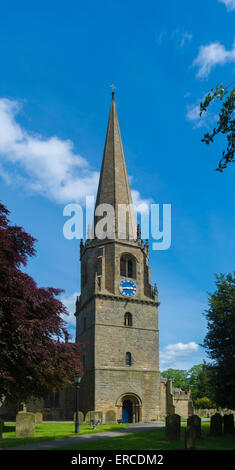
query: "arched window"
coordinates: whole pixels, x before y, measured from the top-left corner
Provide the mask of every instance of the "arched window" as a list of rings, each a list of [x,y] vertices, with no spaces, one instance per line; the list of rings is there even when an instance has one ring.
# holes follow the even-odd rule
[[[127,254],[123,255],[122,255],[120,259],[120,275],[123,276],[131,278],[136,278],[136,262],[135,258],[131,255]]]
[[[133,277],[133,261],[132,259],[128,259],[127,262],[127,267],[128,277],[134,278]]]
[[[131,313],[127,312],[126,312],[124,316],[124,325],[127,326],[132,326],[132,317]]]
[[[127,366],[131,366],[132,362],[131,353],[130,352],[126,352],[126,364]]]
[[[120,260],[120,275],[122,276],[126,276],[126,261],[124,256],[122,256]]]

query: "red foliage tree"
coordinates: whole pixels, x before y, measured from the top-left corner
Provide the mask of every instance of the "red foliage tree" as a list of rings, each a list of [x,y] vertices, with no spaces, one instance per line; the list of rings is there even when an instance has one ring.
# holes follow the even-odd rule
[[[34,245],[36,240],[24,231],[21,227],[10,225],[8,218],[9,212],[4,205],[0,203],[0,399],[4,397],[10,399],[25,401],[32,396],[39,397],[44,397],[53,390],[59,389],[69,384],[75,371],[82,371],[81,361],[82,345],[63,341],[67,334],[66,323],[60,316],[67,313],[66,308],[57,297],[63,290],[51,288],[39,288],[33,278],[21,271],[21,265],[26,266],[28,257],[36,255]]]

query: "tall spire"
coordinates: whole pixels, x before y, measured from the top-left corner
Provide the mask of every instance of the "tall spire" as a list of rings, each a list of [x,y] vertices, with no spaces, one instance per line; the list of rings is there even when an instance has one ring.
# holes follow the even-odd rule
[[[111,204],[115,211],[115,238],[117,237],[118,231],[118,213],[119,215],[119,235],[120,233],[121,222],[119,205],[126,205],[130,207],[129,217],[127,215],[125,230],[127,239],[136,237],[136,228],[131,193],[128,178],[125,160],[122,143],[116,107],[114,93],[112,90],[112,98],[107,131],[102,164],[99,183],[96,202],[96,207],[101,204]]]

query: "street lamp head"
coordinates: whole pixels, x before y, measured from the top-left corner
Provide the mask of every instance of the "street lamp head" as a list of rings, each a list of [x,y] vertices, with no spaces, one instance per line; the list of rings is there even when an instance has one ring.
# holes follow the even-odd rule
[[[74,378],[74,383],[75,385],[79,385],[82,379],[82,377],[77,371],[74,375],[73,380]]]

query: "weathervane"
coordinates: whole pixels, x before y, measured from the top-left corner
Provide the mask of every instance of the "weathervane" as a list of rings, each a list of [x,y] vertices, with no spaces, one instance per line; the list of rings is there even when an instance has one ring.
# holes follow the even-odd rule
[[[116,90],[116,88],[114,84],[112,83],[110,86],[110,87],[112,90],[112,96],[114,96],[114,90]]]

